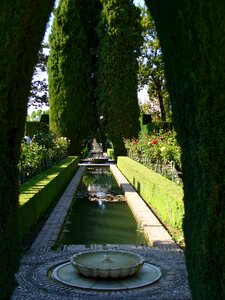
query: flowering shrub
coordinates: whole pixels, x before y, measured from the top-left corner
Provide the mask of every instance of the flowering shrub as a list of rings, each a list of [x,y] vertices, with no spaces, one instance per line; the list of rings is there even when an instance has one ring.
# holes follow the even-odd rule
[[[21,152],[20,161],[18,166],[20,173],[20,182],[22,183],[36,175],[40,171],[52,166],[54,164],[66,156],[67,156],[67,151],[69,144],[69,140],[65,137],[58,137],[54,134],[52,132],[48,133],[43,133],[41,132],[34,136],[30,144],[23,142],[21,146]]]
[[[139,135],[138,139],[124,139],[125,147],[128,152],[128,156],[137,161],[147,166],[152,168],[156,171],[161,173],[170,179],[173,179],[170,177],[174,177],[174,174],[171,174],[171,167],[176,173],[176,177],[179,177],[179,172],[181,169],[180,157],[181,151],[179,146],[176,140],[176,134],[171,131],[165,131],[162,130],[153,132],[151,135],[147,135],[142,132]]]

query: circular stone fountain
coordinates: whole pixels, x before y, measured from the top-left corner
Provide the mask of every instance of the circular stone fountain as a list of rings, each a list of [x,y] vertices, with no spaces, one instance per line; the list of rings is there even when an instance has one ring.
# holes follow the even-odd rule
[[[96,278],[96,277],[105,278],[122,278],[134,275],[137,272],[141,269],[144,263],[144,259],[140,255],[125,251],[116,251],[110,250],[112,251],[95,251],[79,253],[72,256],[71,262],[75,269],[81,274],[87,277],[91,277]]]
[[[161,276],[161,272],[159,268],[144,261],[143,257],[137,254],[131,252],[118,250],[99,250],[97,251],[93,251],[81,252],[72,256],[70,261],[57,266],[52,270],[51,275],[52,278],[57,281],[64,284],[75,287],[97,290],[117,290],[137,288],[148,285],[158,280]]]

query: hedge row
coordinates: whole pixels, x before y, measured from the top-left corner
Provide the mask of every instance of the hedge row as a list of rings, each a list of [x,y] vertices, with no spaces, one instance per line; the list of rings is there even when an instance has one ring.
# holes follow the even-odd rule
[[[150,206],[160,219],[165,226],[169,229],[175,240],[183,240],[183,232],[182,227],[184,211],[183,198],[183,191],[181,187],[162,176],[163,175],[158,174],[137,162],[136,162],[129,158],[120,156],[117,161],[117,165],[120,170],[137,191],[142,197]]]
[[[68,157],[63,160],[49,169],[41,173],[21,186],[20,194],[19,199],[19,225],[20,239],[25,238],[28,233],[55,200],[57,199],[64,189],[66,185],[74,174],[77,168],[80,157]]]

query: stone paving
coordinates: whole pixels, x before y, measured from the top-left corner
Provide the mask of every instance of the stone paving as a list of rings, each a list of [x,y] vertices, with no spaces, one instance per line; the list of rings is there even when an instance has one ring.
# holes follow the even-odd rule
[[[39,300],[58,299],[66,300],[73,299],[80,300],[97,299],[102,300],[108,298],[112,299],[145,300],[150,299],[165,300],[187,300],[191,299],[187,278],[187,275],[183,251],[173,242],[171,238],[143,201],[122,175],[115,165],[111,165],[111,169],[118,182],[124,190],[127,201],[136,218],[141,222],[144,231],[147,236],[149,241],[154,247],[139,247],[128,245],[108,245],[103,248],[128,250],[142,255],[146,261],[160,268],[163,276],[155,283],[141,288],[113,291],[104,290],[100,291],[71,287],[54,281],[51,277],[51,269],[61,263],[69,261],[72,254],[83,251],[91,250],[82,245],[74,245],[66,246],[55,249],[53,247],[57,238],[71,203],[73,197],[85,168],[86,167],[81,165],[68,186],[31,247],[23,257],[20,263],[20,268],[16,276],[18,285],[14,291],[11,300],[25,300],[32,299]],[[102,249],[102,246],[95,245],[92,249]]]
[[[54,251],[49,248],[40,248],[34,251],[30,250],[22,259],[20,269],[16,277],[18,285],[13,294],[11,300],[29,300],[33,299],[38,300],[87,300],[91,299],[96,300],[104,300],[108,298],[112,300],[124,299],[129,300],[178,300],[190,300],[191,298],[187,281],[187,275],[184,260],[183,252],[169,249],[150,248],[146,247],[140,248],[122,245],[109,245],[108,248],[128,250],[139,254],[152,264],[160,268],[163,275],[157,282],[151,285],[134,289],[111,291],[104,290],[100,291],[89,289],[80,289],[60,284],[51,279],[50,273],[52,268],[61,263],[68,261],[72,254],[87,250],[84,246],[67,246]],[[96,246],[94,249],[101,248]]]

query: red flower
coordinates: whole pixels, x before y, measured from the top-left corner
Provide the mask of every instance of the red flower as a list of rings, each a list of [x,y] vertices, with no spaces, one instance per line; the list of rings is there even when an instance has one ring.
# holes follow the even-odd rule
[[[157,138],[156,140],[155,138],[152,142],[152,144],[157,144],[158,142]]]

